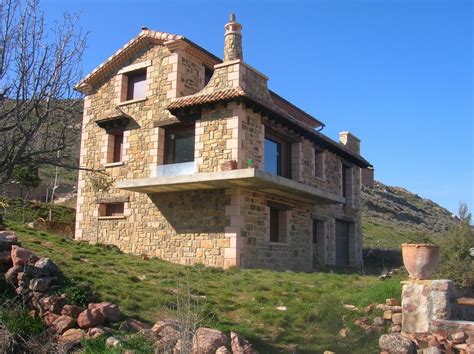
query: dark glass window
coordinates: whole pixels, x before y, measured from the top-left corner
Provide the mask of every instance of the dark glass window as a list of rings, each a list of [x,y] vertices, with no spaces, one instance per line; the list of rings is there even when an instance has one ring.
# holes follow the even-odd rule
[[[264,167],[265,171],[277,175],[281,175],[281,144],[268,138],[265,138],[265,146]]]
[[[146,94],[146,68],[131,72],[127,74],[127,100],[132,100],[137,99],[144,98]]]
[[[268,208],[269,206],[270,220],[269,230],[270,234],[269,241],[274,242],[287,243],[288,225],[288,208],[285,206],[277,203],[269,202]]]
[[[169,164],[189,162],[194,161],[195,130],[194,123],[193,125],[179,126],[166,129],[165,134],[165,155],[164,164]]]
[[[342,166],[342,193],[343,197],[347,198],[351,192],[351,167],[348,166],[344,164]]]
[[[113,155],[112,162],[118,162],[122,161],[123,138],[123,131],[119,133],[112,134],[114,135],[113,151]]]
[[[124,203],[104,203],[100,205],[99,212],[99,216],[123,216],[124,214]]]
[[[204,85],[207,85],[209,82],[213,74],[213,70],[207,67],[205,67],[205,72]]]
[[[314,161],[315,163],[314,168],[315,166],[315,170],[314,172],[316,177],[320,178],[324,178],[324,151],[316,148],[314,149],[315,159]]]
[[[280,226],[280,218],[279,213],[280,215],[280,210],[275,208],[270,207],[270,242],[279,242]]]

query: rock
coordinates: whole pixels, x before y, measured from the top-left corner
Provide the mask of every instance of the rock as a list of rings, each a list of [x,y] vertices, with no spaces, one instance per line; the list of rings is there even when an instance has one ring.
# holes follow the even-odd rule
[[[193,338],[193,343],[192,352],[202,354],[214,354],[217,349],[223,346],[229,346],[231,340],[224,333],[218,330],[214,329],[201,327],[196,332]]]
[[[187,353],[190,351],[185,351],[183,347],[182,341],[178,338],[170,337],[163,337],[155,342],[154,345],[155,349],[155,353],[171,353],[171,352],[175,354],[182,353]]]
[[[389,309],[392,313],[402,313],[402,307],[400,306],[390,306]]]
[[[81,329],[70,329],[66,331],[65,331],[58,339],[60,343],[66,343],[70,344],[79,343],[86,335],[85,331]]]
[[[103,302],[101,303],[92,303],[88,305],[88,309],[98,309],[104,316],[106,320],[106,321],[113,322],[117,322],[120,318],[121,314],[118,305],[114,304],[110,302]]]
[[[402,323],[402,313],[393,313],[391,319],[393,324],[398,325]]]
[[[135,319],[129,319],[129,320],[122,322],[119,327],[120,330],[125,331],[138,332],[142,330],[150,329],[150,326],[147,324],[142,322]]]
[[[60,316],[54,313],[49,312],[47,312],[42,315],[43,320],[48,327],[51,327],[55,320],[56,321]]]
[[[421,353],[422,354],[443,354],[443,352],[439,347],[435,346],[430,346],[432,347],[424,348]]]
[[[91,338],[97,338],[106,334],[110,333],[111,331],[109,328],[101,326],[97,326],[97,327],[90,328],[87,332],[87,336]]]
[[[0,262],[1,264],[10,265],[12,264],[11,252],[9,251],[0,251]]]
[[[390,299],[386,299],[386,305],[391,306],[400,306],[400,301],[398,299],[394,298],[388,298]]]
[[[65,304],[61,310],[61,315],[64,315],[69,316],[73,318],[77,318],[78,317],[80,313],[84,311],[84,309],[78,306],[74,305],[71,305]]]
[[[379,345],[382,351],[386,351],[390,353],[405,354],[415,354],[416,350],[414,343],[408,339],[399,334],[385,334],[380,337],[379,341]]]
[[[370,304],[365,308],[364,312],[365,310],[365,313],[369,314],[376,308],[376,304]]]
[[[275,308],[278,310],[281,311],[287,311],[287,307],[285,306],[279,306]]]
[[[384,311],[390,310],[391,307],[389,305],[383,304],[378,304],[377,306],[376,304],[376,309]]]
[[[354,305],[348,304],[344,304],[343,307],[348,310],[353,311],[358,311],[358,308]]]
[[[224,346],[220,347],[215,351],[215,354],[233,354],[233,352],[232,352]]]
[[[168,319],[166,320],[158,321],[158,322],[154,324],[151,330],[155,337],[160,338],[166,337],[168,336],[179,335],[180,333],[180,323],[177,321],[172,319]]]
[[[28,262],[29,258],[34,254],[32,252],[26,249],[20,247],[16,245],[13,245],[11,249],[11,255],[13,266],[24,266],[29,263]]]
[[[13,246],[15,245],[19,245],[18,239],[14,233],[15,232],[7,231],[0,231],[0,251],[11,251]]]
[[[47,258],[41,258],[33,265],[40,271],[43,276],[53,276],[58,274],[59,273],[59,269],[56,265],[51,259]]]
[[[242,336],[237,333],[233,332],[230,332],[231,344],[231,348],[233,353],[240,354],[252,354],[257,353],[252,347],[250,343]],[[347,331],[349,330],[346,327]]]
[[[335,352],[331,351],[324,351],[324,353],[322,354],[337,354]]]
[[[465,342],[466,338],[465,333],[461,331],[462,332],[458,332],[451,334],[451,338],[454,344],[460,344]]]
[[[43,297],[38,300],[38,304],[42,312],[49,312],[47,311],[57,314],[61,314],[61,311],[66,302],[66,298],[62,296],[58,296],[54,295],[52,296],[47,296]]]
[[[339,332],[339,334],[338,332],[339,336],[343,337],[343,338],[347,337],[348,332],[349,334],[349,329],[345,327],[346,328],[342,328]]]
[[[373,325],[371,326],[367,326],[369,327],[365,328],[365,333],[371,335],[369,334],[377,333],[381,333],[383,331],[383,327],[381,326],[377,326]]]
[[[72,317],[63,315],[64,316],[60,316],[55,320],[54,321],[51,326],[58,334],[62,334],[76,325],[75,321]]]
[[[384,324],[384,319],[381,317],[375,317],[373,320],[373,324],[376,326],[383,326]]]
[[[398,325],[393,325],[390,330],[391,330],[392,333],[397,333],[401,332],[401,325],[397,324]]]
[[[15,287],[17,287],[18,283],[18,274],[22,271],[23,267],[19,266],[14,266],[8,270],[5,274],[5,278],[6,282],[14,286]]]
[[[50,287],[52,283],[56,278],[54,277],[43,277],[41,278],[31,279],[29,283],[29,289],[33,291],[40,292],[46,292]]]
[[[392,318],[392,311],[388,310],[386,311],[384,311],[383,316],[384,319],[387,320],[391,320]]]
[[[122,346],[122,340],[117,337],[112,336],[107,338],[105,343],[106,347],[111,348],[118,348]]]
[[[80,313],[77,319],[78,326],[81,328],[86,329],[102,325],[104,323],[105,319],[104,315],[97,309],[93,309],[91,310],[87,309]]]

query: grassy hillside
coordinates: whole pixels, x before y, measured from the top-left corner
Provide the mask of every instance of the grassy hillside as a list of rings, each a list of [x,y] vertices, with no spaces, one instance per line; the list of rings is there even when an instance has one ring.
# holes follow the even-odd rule
[[[263,270],[220,269],[180,266],[156,259],[144,260],[138,256],[123,254],[113,247],[109,247],[80,243],[42,232],[27,229],[17,224],[9,224],[10,228],[16,231],[23,245],[40,255],[51,257],[60,267],[69,280],[68,293],[80,299],[82,292],[76,284],[84,282],[91,284],[99,299],[117,302],[126,314],[143,319],[151,323],[170,313],[175,315],[180,312],[180,297],[189,292],[192,299],[208,325],[225,330],[234,330],[246,336],[264,353],[282,350],[287,352],[295,350],[302,353],[321,353],[325,350],[332,350],[338,353],[368,353],[377,352],[378,334],[368,336],[353,325],[353,320],[364,314],[347,311],[342,305],[347,303],[363,306],[384,301],[387,297],[400,297],[400,279],[390,279],[383,282],[372,276],[364,276],[356,273],[348,274],[336,274],[329,271],[314,273],[275,272]],[[351,328],[348,337],[342,337],[337,333],[344,327]],[[287,311],[276,310],[277,306],[286,306]]]

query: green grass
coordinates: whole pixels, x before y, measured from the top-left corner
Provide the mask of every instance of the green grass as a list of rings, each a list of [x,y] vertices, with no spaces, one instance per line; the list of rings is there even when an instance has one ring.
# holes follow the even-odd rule
[[[313,273],[277,272],[262,270],[248,270],[236,269],[224,270],[199,266],[180,266],[157,259],[143,260],[139,257],[121,253],[116,248],[76,242],[47,233],[30,230],[17,224],[9,224],[10,229],[16,231],[23,245],[39,255],[53,258],[69,280],[69,291],[75,293],[79,302],[84,295],[75,284],[89,283],[100,300],[116,302],[124,314],[153,323],[161,317],[174,313],[178,300],[171,292],[179,283],[188,286],[195,302],[207,321],[206,325],[226,331],[233,330],[244,335],[263,353],[272,352],[279,350],[306,353],[321,353],[327,349],[339,353],[368,353],[377,352],[379,335],[368,336],[353,325],[354,320],[364,314],[351,312],[343,308],[342,304],[347,303],[363,307],[371,303],[379,303],[390,297],[400,297],[400,279],[391,279],[381,282],[374,276],[365,276],[357,273],[337,274],[330,271]],[[338,332],[345,327],[351,328],[347,338],[339,337]],[[86,349],[92,352],[102,345],[100,341],[88,344],[92,349]],[[277,311],[276,306],[287,306],[287,311]]]
[[[370,248],[389,249],[400,250],[401,244],[407,241],[410,236],[415,230],[394,225],[389,225],[381,223],[377,221],[369,220],[363,220],[362,224],[362,228],[364,244],[364,248]]]
[[[31,222],[39,218],[47,219],[48,217],[50,204],[46,203],[27,201],[25,209],[25,222]],[[8,205],[4,217],[5,221],[16,222],[22,222],[23,218],[23,201],[20,199],[0,197],[3,201],[4,199]],[[73,222],[75,215],[75,209],[69,207],[52,204],[52,220],[58,222],[64,222],[68,223]]]

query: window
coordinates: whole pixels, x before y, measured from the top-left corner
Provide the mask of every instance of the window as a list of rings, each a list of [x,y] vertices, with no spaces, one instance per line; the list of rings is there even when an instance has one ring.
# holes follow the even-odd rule
[[[321,220],[313,219],[312,221],[313,255],[313,267],[317,267],[319,265],[325,264],[325,222]]]
[[[317,148],[315,148],[314,151],[314,173],[316,177],[320,178],[324,178],[324,151]]]
[[[266,133],[264,149],[264,170],[270,173],[287,178],[291,178],[291,143],[280,138]]]
[[[213,70],[205,66],[204,69],[205,69],[204,76],[204,86],[206,86],[209,82],[212,77],[213,73]]]
[[[171,164],[189,162],[194,161],[195,130],[194,124],[190,125],[185,125],[170,127],[165,130],[164,164]]]
[[[342,196],[347,199],[346,200],[346,204],[351,204],[352,200],[352,168],[346,164],[342,164]]]
[[[122,130],[121,132],[117,132],[110,134],[109,135],[109,142],[107,158],[107,163],[112,163],[121,162],[123,158],[123,143],[124,133]]]
[[[99,216],[102,217],[124,216],[124,203],[122,202],[120,203],[101,203],[99,207]]]
[[[287,243],[288,225],[288,210],[283,207],[270,204],[269,207],[269,226],[270,230],[269,231],[270,235],[269,240],[270,242],[279,243]]]
[[[133,100],[142,98],[146,97],[146,68],[141,69],[137,70],[124,74],[127,81],[127,89],[126,100]]]

